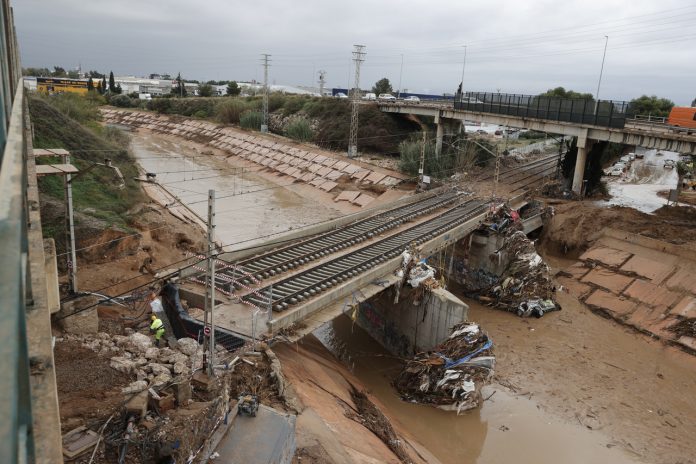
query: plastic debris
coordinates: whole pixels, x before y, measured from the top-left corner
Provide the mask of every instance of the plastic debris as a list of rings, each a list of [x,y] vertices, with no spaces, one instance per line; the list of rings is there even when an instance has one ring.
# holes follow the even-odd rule
[[[480,392],[482,386],[488,383],[494,372],[495,358],[492,353],[492,342],[476,323],[467,322],[455,326],[449,338],[431,351],[418,354],[408,361],[404,368],[394,381],[394,385],[404,400],[432,405],[442,409],[460,412],[481,406],[482,400]]]

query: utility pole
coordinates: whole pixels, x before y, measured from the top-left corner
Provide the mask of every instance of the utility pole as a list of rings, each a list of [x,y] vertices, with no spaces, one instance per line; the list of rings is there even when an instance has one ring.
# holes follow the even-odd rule
[[[214,318],[215,296],[215,264],[214,247],[215,209],[215,190],[210,189],[208,195],[207,254],[208,252],[207,266],[204,326],[204,340],[207,345],[208,358],[206,361],[204,353],[204,370],[206,367],[208,375],[214,376],[215,354],[215,333]],[[204,344],[204,352],[207,350]]]
[[[264,69],[264,84],[263,107],[263,121],[260,129],[262,133],[268,132],[268,96],[269,92],[268,79],[268,71],[270,54],[262,54],[262,57]]]
[[[358,123],[358,112],[360,100],[360,86],[359,82],[360,76],[360,67],[366,53],[364,52],[365,46],[363,45],[354,45],[353,56],[353,61],[355,64],[354,86],[353,90],[350,132],[348,147],[348,157],[352,158],[356,157],[358,152],[357,147]]]
[[[418,184],[420,188],[424,188],[424,168],[425,154],[426,136],[426,132],[423,130],[422,135],[421,152],[420,157],[419,168],[418,172],[419,176],[419,182]]]
[[[68,290],[70,294],[74,294],[78,292],[77,275],[77,268],[74,225],[72,186],[72,178],[71,174],[66,174],[65,179],[65,193],[67,214],[66,215],[66,243],[68,251],[67,257],[68,283]],[[70,164],[70,154],[62,156],[64,164]]]
[[[397,94],[397,99],[400,98],[401,88],[402,82],[403,64],[404,60],[404,56],[405,55],[401,54],[401,61],[399,78],[399,82]]]
[[[324,97],[324,90],[326,79],[326,71],[322,70],[321,70],[317,73],[319,73],[319,82],[318,80],[319,86],[319,91],[320,97]]]

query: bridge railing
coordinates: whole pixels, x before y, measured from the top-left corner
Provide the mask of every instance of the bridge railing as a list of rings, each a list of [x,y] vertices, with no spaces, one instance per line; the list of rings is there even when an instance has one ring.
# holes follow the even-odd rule
[[[454,108],[460,110],[497,114],[529,118],[535,118],[548,120],[617,128],[623,128],[627,118],[631,116],[628,102],[590,99],[577,99],[528,95],[475,92],[467,92],[454,100]]]

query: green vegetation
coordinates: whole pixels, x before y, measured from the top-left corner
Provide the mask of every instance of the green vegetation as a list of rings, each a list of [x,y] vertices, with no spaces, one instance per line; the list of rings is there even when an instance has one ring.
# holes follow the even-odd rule
[[[129,107],[133,106],[132,102],[130,97],[126,95],[115,95],[109,99],[109,103],[114,106],[121,107]]]
[[[285,135],[290,138],[303,142],[307,142],[312,140],[314,136],[310,123],[307,119],[303,118],[297,118],[290,122],[287,126]]]
[[[641,97],[631,100],[629,104],[629,112],[640,115],[648,115],[660,117],[667,117],[675,104],[671,100],[664,98],[659,98],[655,95],[651,96],[643,95]]]
[[[494,158],[495,147],[485,141],[474,142],[466,139],[454,139],[445,145],[440,156],[435,157],[435,143],[432,136],[426,138],[424,157],[424,174],[437,178],[445,178],[457,172],[469,170],[475,165],[485,165],[491,162]],[[421,150],[423,149],[422,134],[414,134],[399,144],[400,156],[400,170],[415,177],[417,176],[420,163]]]
[[[240,118],[243,112],[249,109],[249,106],[246,101],[234,98],[235,99],[224,98],[215,107],[215,114],[218,121],[225,124],[239,124]]]
[[[263,122],[263,115],[261,112],[248,110],[241,114],[239,123],[242,128],[255,130],[259,130]]]
[[[391,84],[389,80],[385,77],[377,81],[372,88],[372,93],[379,95],[383,93],[392,93],[393,89]]]
[[[72,153],[71,161],[79,170],[84,170],[96,162],[102,162],[108,157],[121,171],[125,179],[125,188],[118,189],[119,182],[111,169],[96,168],[80,176],[73,182],[73,191],[75,210],[83,213],[89,211],[91,216],[101,219],[109,224],[126,230],[129,221],[126,212],[144,198],[141,188],[134,179],[138,174],[137,169],[127,149],[129,141],[126,133],[114,128],[104,128],[99,123],[99,114],[94,111],[96,101],[92,98],[78,97],[72,94],[62,94],[49,97],[30,95],[29,100],[29,107],[34,130],[34,148],[64,148]],[[39,180],[40,192],[61,202],[64,198],[63,179],[59,176],[45,176]],[[62,233],[63,229],[60,224],[47,224],[45,232],[57,231]],[[47,162],[59,160],[44,159]],[[57,237],[60,243],[63,237]]]
[[[593,100],[594,96],[590,93],[584,93],[576,92],[572,90],[567,90],[563,87],[559,87],[548,90],[538,96],[555,97],[575,99],[586,99]]]
[[[187,92],[185,88],[184,82],[181,77],[181,76],[180,72],[175,80],[176,84],[172,89],[171,94],[171,96],[178,97],[183,97],[187,96]]]
[[[237,96],[241,93],[241,89],[238,85],[236,81],[230,81],[227,85],[226,94],[229,96]]]
[[[540,132],[532,130],[521,132],[520,131],[519,138],[519,139],[534,140],[542,139],[546,138],[546,134],[544,132]]]
[[[201,97],[211,97],[213,94],[213,88],[211,84],[206,83],[200,85],[198,91],[198,95]]]

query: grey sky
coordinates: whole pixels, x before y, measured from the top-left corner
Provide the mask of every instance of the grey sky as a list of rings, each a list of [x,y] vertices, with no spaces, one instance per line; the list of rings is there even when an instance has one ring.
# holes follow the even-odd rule
[[[453,92],[461,79],[464,47],[467,43],[465,90],[534,93],[558,86],[596,93],[605,35],[610,36],[600,98],[629,99],[642,94],[657,94],[687,106],[696,96],[696,4],[691,0],[530,0],[486,1],[446,0],[356,1],[352,3],[312,0],[207,1],[159,0],[80,1],[74,0],[13,0],[23,66],[75,66],[123,75],[145,75],[156,72],[177,74],[194,79],[261,79],[260,53],[272,53],[271,81],[291,85],[316,83],[318,69],[326,70],[329,87],[345,87],[348,82],[352,44],[366,44],[367,56],[361,72],[361,87],[368,88],[380,77],[388,77],[397,88],[402,53],[404,57],[402,88],[417,92]]]

